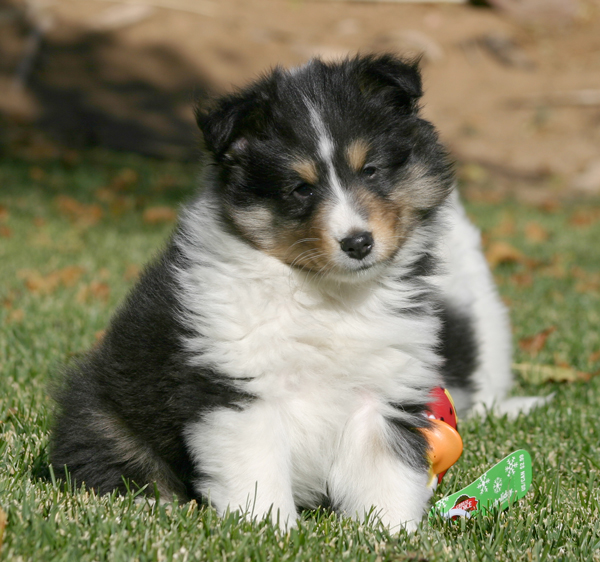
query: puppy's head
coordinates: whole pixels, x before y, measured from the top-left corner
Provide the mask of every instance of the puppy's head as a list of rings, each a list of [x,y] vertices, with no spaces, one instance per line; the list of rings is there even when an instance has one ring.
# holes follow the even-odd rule
[[[372,270],[392,260],[413,229],[427,212],[440,204],[451,190],[452,176],[446,156],[431,125],[418,116],[418,101],[422,94],[420,75],[416,65],[386,55],[359,57],[337,63],[326,63],[316,60],[292,72],[278,69],[240,92],[221,98],[211,112],[197,114],[198,122],[218,172],[218,186],[224,214],[240,235],[253,245],[293,267],[345,279],[357,278],[359,273]]]

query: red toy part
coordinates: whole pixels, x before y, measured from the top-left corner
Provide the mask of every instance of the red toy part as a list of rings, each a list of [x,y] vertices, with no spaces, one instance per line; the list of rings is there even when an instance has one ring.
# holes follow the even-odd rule
[[[430,447],[431,475],[438,475],[438,484],[442,479],[444,474],[458,459],[462,453],[463,447],[462,440],[457,430],[457,419],[455,407],[449,392],[444,387],[436,387],[431,393],[432,400],[428,405],[428,416],[432,421],[432,427],[425,431]]]

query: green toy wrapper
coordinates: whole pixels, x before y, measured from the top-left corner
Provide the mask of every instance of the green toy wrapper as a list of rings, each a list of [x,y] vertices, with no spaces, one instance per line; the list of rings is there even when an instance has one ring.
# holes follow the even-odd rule
[[[455,519],[462,516],[470,517],[473,512],[498,509],[503,511],[511,504],[525,496],[531,484],[532,478],[532,467],[531,458],[528,452],[524,450],[517,450],[503,459],[468,486],[455,493],[441,499],[432,506],[429,514],[430,518],[438,514],[449,519]]]

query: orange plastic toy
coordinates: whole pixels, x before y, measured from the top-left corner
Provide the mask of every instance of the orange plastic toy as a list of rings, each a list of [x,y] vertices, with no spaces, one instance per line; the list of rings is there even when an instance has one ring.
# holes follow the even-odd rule
[[[431,427],[423,431],[427,438],[430,448],[429,456],[431,465],[430,469],[432,480],[437,475],[439,483],[445,473],[458,459],[461,455],[463,450],[462,440],[457,430],[457,417],[453,401],[448,391],[442,387],[436,387],[431,394],[432,399],[428,406],[428,417],[432,423]]]

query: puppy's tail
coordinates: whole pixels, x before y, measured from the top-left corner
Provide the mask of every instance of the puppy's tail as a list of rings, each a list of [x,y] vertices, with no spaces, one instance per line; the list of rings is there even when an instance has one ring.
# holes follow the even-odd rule
[[[554,397],[555,393],[552,393],[544,397],[533,397],[531,396],[506,398],[500,401],[495,402],[491,407],[481,403],[475,405],[470,412],[470,416],[478,416],[485,417],[489,415],[493,415],[499,417],[506,415],[511,420],[516,419],[521,414],[527,414],[537,408],[545,405],[551,402]]]

